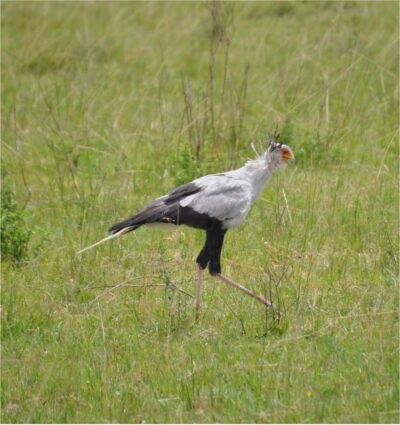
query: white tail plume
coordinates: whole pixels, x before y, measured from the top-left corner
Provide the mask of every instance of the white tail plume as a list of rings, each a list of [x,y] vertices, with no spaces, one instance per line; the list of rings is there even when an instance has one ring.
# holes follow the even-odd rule
[[[120,231],[114,234],[110,235],[99,241],[77,252],[79,253],[76,254],[80,254],[96,246],[123,234],[126,233],[132,229],[131,227],[127,227],[120,230]]]

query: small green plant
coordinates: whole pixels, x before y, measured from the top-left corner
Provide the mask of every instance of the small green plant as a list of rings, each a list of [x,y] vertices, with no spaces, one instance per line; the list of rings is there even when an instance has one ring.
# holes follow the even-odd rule
[[[293,137],[295,131],[295,127],[294,126],[290,120],[286,120],[283,125],[280,131],[280,142],[281,142],[288,145],[292,145]]]
[[[302,145],[296,148],[296,163],[301,166],[312,165],[326,165],[339,163],[343,156],[343,147],[340,143],[332,144],[334,143],[329,144],[325,143],[318,138],[315,138],[311,136],[307,136],[303,142]]]
[[[180,185],[189,182],[197,177],[199,177],[201,173],[201,168],[199,162],[193,154],[190,148],[189,143],[184,143],[181,147],[179,151],[173,153],[169,157],[170,171],[172,176],[174,180],[175,185]]]
[[[24,221],[22,212],[18,207],[14,199],[14,194],[9,186],[3,182],[3,186],[1,190],[1,215],[0,220],[1,242],[1,261],[8,260],[15,264],[19,264],[27,257],[28,251],[28,243],[32,232],[27,227]]]

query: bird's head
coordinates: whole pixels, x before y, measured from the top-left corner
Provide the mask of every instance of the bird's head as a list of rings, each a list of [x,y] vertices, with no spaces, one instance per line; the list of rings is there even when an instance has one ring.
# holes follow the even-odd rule
[[[293,152],[290,147],[286,145],[279,142],[279,133],[274,138],[274,140],[271,139],[266,153],[266,157],[276,165],[276,166],[285,167],[287,166],[289,162],[293,162],[295,158]]]

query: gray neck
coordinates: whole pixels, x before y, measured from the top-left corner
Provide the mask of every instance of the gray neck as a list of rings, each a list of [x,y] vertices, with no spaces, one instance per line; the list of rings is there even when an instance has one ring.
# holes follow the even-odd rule
[[[243,167],[237,170],[231,172],[233,177],[245,180],[250,183],[253,189],[252,197],[254,202],[260,194],[262,190],[265,186],[268,180],[273,173],[277,167],[277,165],[268,155],[267,157],[263,157],[253,160],[248,161]]]

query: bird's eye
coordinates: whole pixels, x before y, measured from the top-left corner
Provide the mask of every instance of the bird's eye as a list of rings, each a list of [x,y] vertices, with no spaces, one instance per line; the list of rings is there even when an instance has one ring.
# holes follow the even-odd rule
[[[278,143],[273,143],[272,147],[272,151],[279,150],[277,149],[281,148],[282,144],[280,143],[276,144]]]

